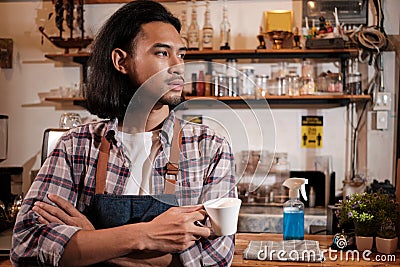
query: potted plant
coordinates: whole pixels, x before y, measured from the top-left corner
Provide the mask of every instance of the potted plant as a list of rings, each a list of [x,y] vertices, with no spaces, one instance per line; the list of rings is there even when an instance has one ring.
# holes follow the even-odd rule
[[[379,227],[379,223],[378,218],[375,214],[376,199],[373,194],[367,193],[356,193],[350,196],[346,196],[344,200],[340,202],[339,218],[339,222],[342,227],[346,226],[353,225],[354,230],[356,237],[356,241],[357,249],[361,251],[366,250],[371,250],[372,248],[374,236],[375,236],[377,232]]]
[[[376,215],[378,219],[380,224],[380,228],[377,232],[376,241],[376,247],[378,252],[388,254],[394,253],[397,247],[398,241],[396,225],[397,219],[397,207],[398,205],[395,201],[395,197],[387,194],[376,194],[377,201],[376,210]]]

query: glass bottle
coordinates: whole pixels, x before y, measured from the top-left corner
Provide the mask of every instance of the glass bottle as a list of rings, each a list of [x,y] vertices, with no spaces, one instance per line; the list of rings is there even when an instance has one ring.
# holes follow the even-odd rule
[[[181,28],[180,35],[186,47],[188,46],[188,34],[187,17],[187,11],[185,10],[182,11],[181,20]]]
[[[282,185],[284,181],[290,177],[290,165],[287,159],[288,155],[287,153],[282,152],[280,153],[275,153],[273,163],[271,167],[270,174],[275,177],[275,182],[273,185],[273,191],[274,199],[270,201],[272,201],[278,203],[283,203],[287,200],[288,192],[287,188],[286,188]]]
[[[314,68],[311,61],[309,60],[304,60],[302,66],[302,73],[301,84],[299,90],[299,94],[302,95],[310,95],[315,93],[315,89],[314,72]]]
[[[230,24],[228,19],[228,15],[227,6],[225,2],[223,9],[223,19],[220,25],[220,39],[221,37],[220,48],[222,50],[229,50],[230,48],[230,33],[231,29]]]
[[[202,49],[206,49],[205,50],[209,49],[213,49],[213,32],[214,34],[213,25],[212,27],[210,16],[209,1],[206,1],[205,21],[202,31]]]
[[[188,29],[188,50],[199,50],[199,25],[197,20],[197,16],[196,5],[195,0],[193,2],[192,8],[191,21],[191,22]]]

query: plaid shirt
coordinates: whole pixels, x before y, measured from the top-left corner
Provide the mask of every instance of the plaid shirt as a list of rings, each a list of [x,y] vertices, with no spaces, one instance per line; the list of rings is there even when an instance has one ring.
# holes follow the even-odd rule
[[[36,265],[47,266],[59,266],[59,262],[65,246],[69,240],[80,228],[56,223],[45,225],[38,222],[36,213],[32,211],[33,204],[37,201],[46,201],[48,193],[56,194],[70,201],[82,212],[87,208],[95,194],[95,176],[101,136],[117,132],[117,120],[85,124],[71,130],[62,136],[56,147],[45,162],[32,185],[17,216],[12,242],[11,259],[15,265],[28,266]],[[177,200],[180,206],[197,204],[221,196],[236,197],[233,156],[230,145],[206,126],[180,121],[183,127],[178,179],[176,189]],[[232,260],[234,249],[234,235],[212,239],[200,239],[195,245],[180,253],[181,262],[186,266],[229,266]],[[129,167],[131,163],[123,151],[121,140],[114,134],[113,144],[110,151],[105,192],[111,194],[121,195],[130,175]],[[160,131],[161,148],[155,159],[152,178],[153,194],[161,194],[164,187],[164,177],[170,152],[170,143],[172,138],[175,115],[172,111]]]

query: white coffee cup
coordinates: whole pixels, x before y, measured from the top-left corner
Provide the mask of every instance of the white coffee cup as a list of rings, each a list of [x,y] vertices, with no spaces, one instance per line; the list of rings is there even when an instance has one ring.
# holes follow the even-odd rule
[[[237,230],[237,226],[240,207],[242,201],[237,198],[220,198],[207,201],[203,205],[207,213],[210,218],[211,224],[215,235],[219,236],[223,236],[235,234]]]

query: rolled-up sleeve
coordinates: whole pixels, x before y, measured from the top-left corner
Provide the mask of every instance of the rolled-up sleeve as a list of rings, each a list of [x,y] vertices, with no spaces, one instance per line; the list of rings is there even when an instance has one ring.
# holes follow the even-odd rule
[[[206,179],[203,186],[202,194],[200,198],[201,203],[210,199],[221,197],[237,197],[236,189],[234,157],[229,144],[225,139],[216,137],[216,139],[212,141],[216,147],[214,156],[211,159],[210,165],[207,169]],[[233,258],[234,250],[234,234],[229,236],[216,237],[208,239],[202,239],[196,242],[196,244],[190,248],[184,251],[180,254],[181,260],[184,266],[230,266]]]
[[[21,208],[17,216],[15,225],[13,230],[12,247],[10,254],[11,260],[15,266],[59,266],[60,259],[66,245],[70,239],[80,228],[71,226],[52,223],[46,225],[42,224],[38,221],[38,215],[32,209],[36,201],[50,202],[47,198],[48,193],[56,194],[71,202],[75,202],[76,195],[74,191],[75,186],[71,176],[71,170],[68,163],[71,159],[69,157],[64,144],[60,142],[40,170],[35,180],[32,184],[24,200]]]

